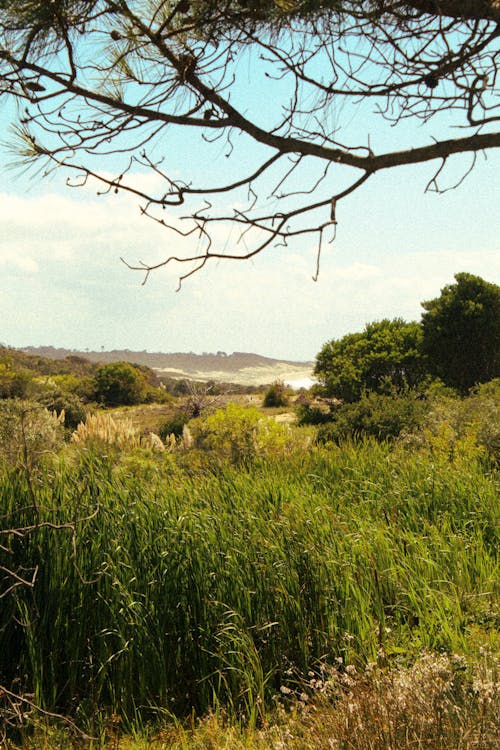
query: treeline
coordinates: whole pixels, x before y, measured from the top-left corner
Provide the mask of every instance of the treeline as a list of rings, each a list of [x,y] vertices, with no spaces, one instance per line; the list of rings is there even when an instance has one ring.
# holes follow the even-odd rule
[[[445,287],[438,298],[422,303],[424,310],[421,322],[405,322],[401,319],[385,320],[368,324],[362,333],[354,333],[326,343],[317,357],[315,371],[323,386],[324,392],[345,402],[357,401],[365,391],[384,393],[394,390],[427,385],[435,378],[464,396],[472,387],[500,376],[500,287],[471,274],[461,273],[455,276],[456,283]]]
[[[153,370],[143,365],[120,362],[98,365],[76,355],[71,355],[58,360],[26,354],[14,349],[0,347],[0,400],[20,399],[38,402],[49,410],[63,415],[65,427],[72,430],[84,419],[89,408],[97,406],[110,407],[156,402],[164,402],[169,399],[167,390]]]
[[[438,298],[422,303],[424,310],[421,322],[406,322],[399,318],[370,323],[360,332],[327,342],[317,356],[315,370],[320,384],[314,389],[317,399],[310,399],[299,408],[300,422],[321,424],[318,438],[323,441],[370,435],[383,439],[392,439],[445,424],[460,432],[465,426],[475,423],[489,452],[495,454],[500,448],[498,413],[500,362],[500,287],[471,274],[461,273],[456,275],[454,284],[445,287]]]

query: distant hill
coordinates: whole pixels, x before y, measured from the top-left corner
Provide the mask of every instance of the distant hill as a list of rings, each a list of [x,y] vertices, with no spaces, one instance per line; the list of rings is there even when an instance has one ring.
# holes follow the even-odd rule
[[[78,351],[48,346],[44,347],[26,347],[20,350],[29,355],[55,360],[77,357],[81,357],[94,363],[105,363],[121,361],[144,365],[153,369],[162,375],[174,378],[186,378],[204,380],[213,380],[256,385],[269,383],[277,379],[295,383],[310,378],[313,367],[312,362],[298,362],[275,359],[252,353],[236,352],[229,354],[223,352],[198,354],[192,353],[170,353],[123,350],[101,351]]]
[[[68,351],[68,355],[56,358],[42,354],[41,349],[30,347],[26,351],[0,344],[0,364],[18,371],[30,371],[39,375],[49,375],[72,374],[79,377],[91,375],[95,372],[97,365],[84,357]]]

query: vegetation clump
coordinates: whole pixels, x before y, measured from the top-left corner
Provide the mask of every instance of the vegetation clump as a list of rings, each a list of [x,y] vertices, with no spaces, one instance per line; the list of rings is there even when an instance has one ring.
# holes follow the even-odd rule
[[[411,432],[419,426],[428,409],[428,404],[416,391],[409,389],[403,392],[379,393],[371,391],[364,392],[360,399],[353,403],[348,403],[338,407],[328,415],[328,421],[319,427],[317,436],[318,442],[322,443],[330,441],[338,442],[348,439],[363,438],[369,436],[381,440],[393,440],[397,438],[404,432]]]
[[[259,409],[252,407],[246,407],[231,403],[224,409],[220,409],[214,412],[189,423],[189,428],[196,448],[211,452],[220,457],[228,459],[234,463],[262,456],[280,453],[285,450],[291,443],[291,435],[288,426],[280,424],[270,418],[263,416]]]
[[[263,406],[267,408],[282,407],[289,405],[289,395],[285,383],[280,380],[276,380],[269,388],[266,392],[264,397]]]
[[[2,537],[7,543],[6,568],[17,571],[37,569],[36,586],[17,586],[4,600],[0,633],[0,670],[3,685],[21,679],[20,690],[37,696],[44,708],[77,718],[87,729],[105,705],[128,722],[146,723],[165,708],[181,717],[193,710],[201,716],[216,705],[254,723],[275,705],[275,696],[292,695],[321,668],[364,670],[370,662],[397,668],[414,663],[422,651],[469,653],[496,641],[498,512],[496,480],[470,446],[462,462],[436,461],[434,450],[425,446],[411,452],[372,441],[283,453],[281,433],[267,432],[254,416],[231,410],[208,415],[195,438],[209,441],[207,463],[197,466],[199,447],[190,453],[156,453],[123,443],[124,458],[144,450],[145,472],[110,451],[93,450],[91,442],[77,443],[58,463],[41,467],[36,486],[38,522],[30,509],[26,475],[0,474]],[[247,441],[234,447],[230,439],[246,424],[252,441],[262,439],[265,450],[249,453]],[[30,534],[8,537],[12,526],[31,528]],[[3,591],[10,585],[4,572]],[[56,533],[46,523],[62,528]]]
[[[115,420],[109,413],[97,413],[88,415],[85,422],[79,423],[71,438],[71,442],[84,446],[88,446],[101,443],[122,448],[130,448],[138,446],[140,441],[140,437],[131,420],[123,419],[119,421]]]
[[[141,403],[145,399],[146,384],[145,379],[141,372],[136,368],[128,363],[122,362],[116,362],[100,366],[97,370],[95,375],[96,389],[96,399],[107,406],[131,405]]]
[[[401,389],[418,385],[426,375],[423,365],[420,348],[422,333],[420,325],[416,323],[406,323],[401,319],[387,320],[368,324],[362,333],[349,334],[340,339],[326,343],[317,357],[315,371],[327,393],[345,402],[359,401],[365,389],[377,393],[386,393],[394,389]]]
[[[460,273],[455,276],[455,283],[445,287],[438,298],[422,303],[424,310],[422,321],[422,352],[427,359],[430,372],[463,394],[476,385],[500,377],[500,287],[468,273]]]
[[[54,453],[62,444],[62,433],[61,426],[64,421],[64,414],[58,415],[54,412],[49,411],[36,402],[19,399],[5,399],[0,401],[0,458],[4,460],[8,466],[17,466],[29,470],[40,463],[44,455]]]

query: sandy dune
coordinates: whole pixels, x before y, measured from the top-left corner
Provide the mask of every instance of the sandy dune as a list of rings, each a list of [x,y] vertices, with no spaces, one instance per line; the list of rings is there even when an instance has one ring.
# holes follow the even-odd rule
[[[232,372],[220,370],[202,370],[185,372],[181,370],[168,368],[155,369],[159,374],[177,378],[188,378],[194,380],[214,380],[218,382],[228,382],[255,386],[268,384],[279,379],[295,388],[308,387],[314,382],[312,374],[313,366],[309,363],[292,366],[282,361],[271,366],[246,367]]]

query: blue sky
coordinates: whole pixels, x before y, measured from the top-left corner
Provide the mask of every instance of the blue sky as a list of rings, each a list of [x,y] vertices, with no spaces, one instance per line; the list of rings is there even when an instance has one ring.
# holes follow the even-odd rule
[[[137,201],[121,195],[97,196],[95,188],[73,190],[66,187],[63,173],[42,181],[6,167],[12,156],[4,148],[0,153],[0,341],[12,346],[51,345],[78,349],[123,348],[154,351],[249,351],[294,360],[312,360],[325,341],[361,329],[368,322],[386,317],[420,318],[420,301],[435,297],[457,272],[468,271],[500,284],[500,213],[498,209],[500,154],[490,153],[486,161],[480,154],[475,170],[460,187],[441,196],[423,192],[437,165],[431,163],[381,173],[339,204],[337,240],[324,248],[319,281],[313,281],[317,251],[313,239],[304,239],[286,249],[270,249],[250,262],[215,262],[190,279],[176,292],[179,269],[159,270],[142,286],[142,276],[127,269],[120,260],[155,262],[176,251],[192,252],[193,246],[173,238],[165,230],[140,215]],[[172,143],[179,168],[196,160],[198,170],[224,174],[228,163],[221,148],[214,162],[199,145],[184,156]],[[401,132],[379,130],[376,121],[369,126],[373,144],[384,150],[406,139],[413,125]],[[449,168],[450,177],[467,167],[467,159],[455,158]],[[0,113],[0,124],[5,134],[12,114],[6,107]],[[439,128],[438,123],[414,136],[419,139]],[[349,135],[356,139],[360,120],[352,122]],[[263,92],[254,87],[250,95],[257,103]],[[137,175],[138,182],[148,184],[149,176]],[[217,230],[222,243],[226,229]]]

